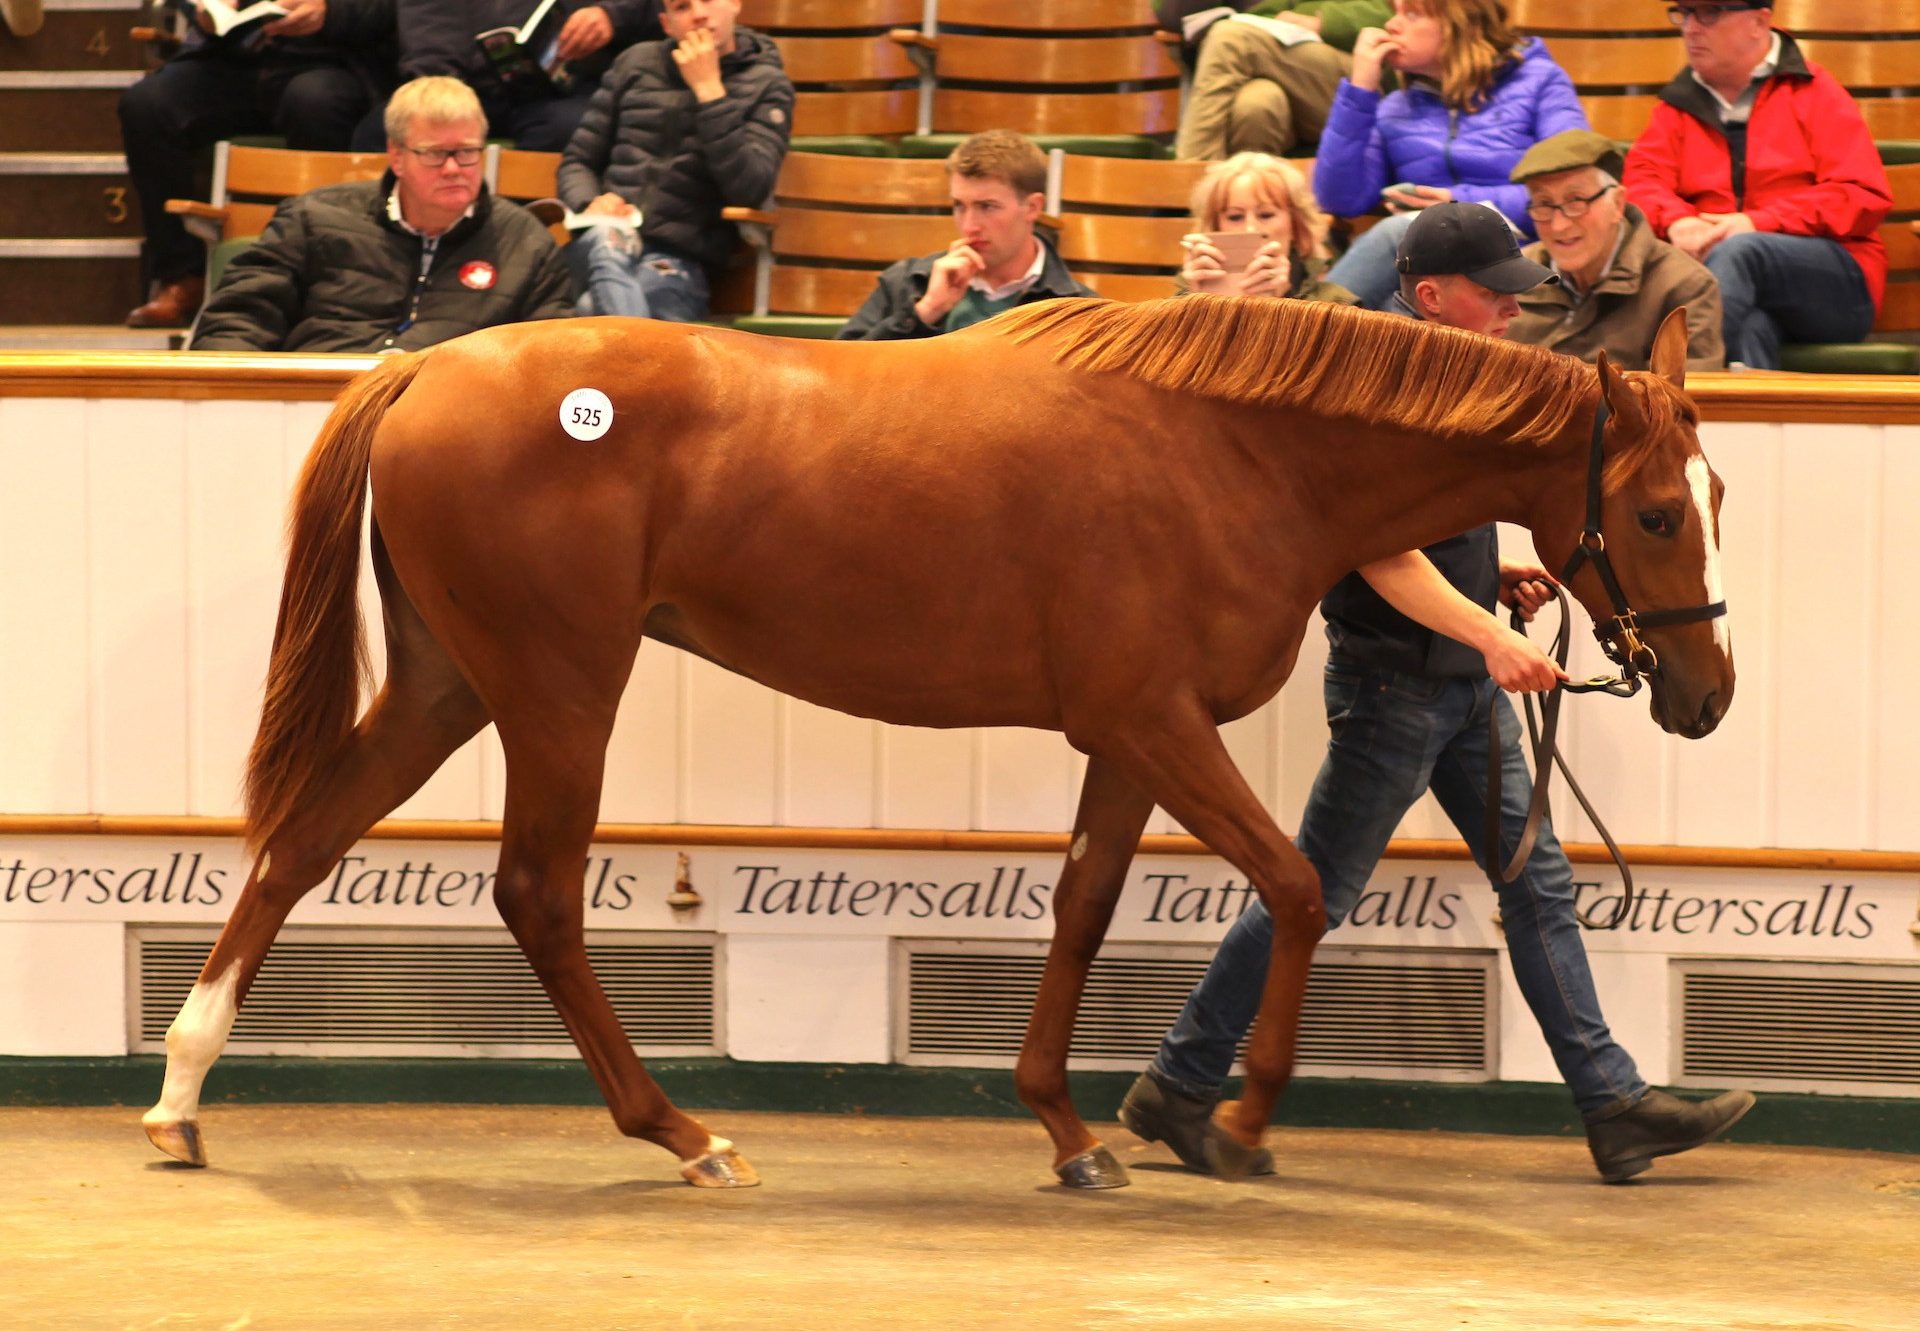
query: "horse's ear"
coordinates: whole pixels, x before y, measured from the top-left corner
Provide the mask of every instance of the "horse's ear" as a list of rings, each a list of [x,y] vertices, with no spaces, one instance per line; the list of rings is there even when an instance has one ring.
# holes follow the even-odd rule
[[[1642,433],[1646,426],[1645,416],[1638,397],[1632,392],[1621,373],[1613,369],[1604,349],[1597,354],[1596,364],[1603,392],[1609,407],[1621,430],[1632,435]]]
[[[1650,361],[1650,370],[1665,379],[1676,388],[1684,389],[1688,340],[1687,309],[1683,304],[1668,313],[1660,325],[1652,346]]]

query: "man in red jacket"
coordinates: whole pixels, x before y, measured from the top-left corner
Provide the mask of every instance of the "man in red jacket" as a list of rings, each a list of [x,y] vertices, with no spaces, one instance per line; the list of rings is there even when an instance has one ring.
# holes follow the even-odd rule
[[[1681,0],[1666,11],[1683,36],[1689,67],[1663,90],[1648,127],[1633,145],[1625,167],[1626,195],[1645,213],[1657,233],[1710,268],[1721,284],[1727,361],[1755,368],[1777,368],[1781,341],[1858,342],[1869,333],[1886,284],[1887,258],[1876,230],[1891,209],[1891,188],[1869,131],[1848,93],[1826,70],[1806,60],[1791,37],[1774,29],[1766,0]]]

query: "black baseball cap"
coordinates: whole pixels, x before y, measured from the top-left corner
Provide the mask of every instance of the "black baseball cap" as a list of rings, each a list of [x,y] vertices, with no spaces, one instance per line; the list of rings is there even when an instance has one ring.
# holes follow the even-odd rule
[[[1403,237],[1397,251],[1396,268],[1403,276],[1463,275],[1493,291],[1516,295],[1558,279],[1550,269],[1523,256],[1512,228],[1498,211],[1482,204],[1451,201],[1424,208]]]

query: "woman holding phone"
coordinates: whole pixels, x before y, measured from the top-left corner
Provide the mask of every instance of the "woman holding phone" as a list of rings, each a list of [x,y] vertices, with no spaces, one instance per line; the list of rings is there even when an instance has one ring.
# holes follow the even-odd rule
[[[1399,286],[1393,260],[1400,240],[1420,209],[1449,200],[1486,203],[1498,209],[1523,236],[1532,237],[1525,188],[1509,182],[1509,171],[1532,144],[1567,129],[1588,127],[1571,81],[1537,38],[1522,38],[1512,26],[1503,0],[1394,0],[1395,13],[1383,28],[1363,31],[1356,40],[1351,75],[1340,86],[1319,147],[1312,186],[1321,205],[1336,216],[1357,216],[1386,208],[1390,217],[1360,235],[1328,276],[1353,291],[1368,308],[1383,309]],[[1382,95],[1382,75],[1389,67],[1397,73],[1401,88]]]
[[[1220,294],[1255,295],[1356,304],[1354,293],[1324,280],[1327,219],[1315,202],[1304,175],[1283,159],[1260,152],[1241,152],[1210,167],[1196,185],[1192,205],[1194,232],[1182,238],[1186,256],[1180,275],[1181,290]]]

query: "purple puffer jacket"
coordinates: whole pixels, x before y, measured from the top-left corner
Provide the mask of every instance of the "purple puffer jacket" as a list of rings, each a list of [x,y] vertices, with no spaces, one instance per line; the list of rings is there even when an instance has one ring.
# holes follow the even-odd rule
[[[1346,80],[1341,82],[1319,144],[1313,179],[1314,192],[1323,208],[1336,216],[1356,216],[1378,210],[1385,187],[1402,182],[1449,188],[1456,200],[1492,203],[1528,235],[1534,235],[1525,187],[1509,183],[1508,174],[1529,146],[1563,130],[1589,126],[1569,76],[1553,60],[1539,39],[1530,37],[1520,48],[1520,58],[1496,76],[1491,94],[1480,110],[1469,115],[1448,108],[1430,87],[1419,85],[1384,95],[1359,89]]]

